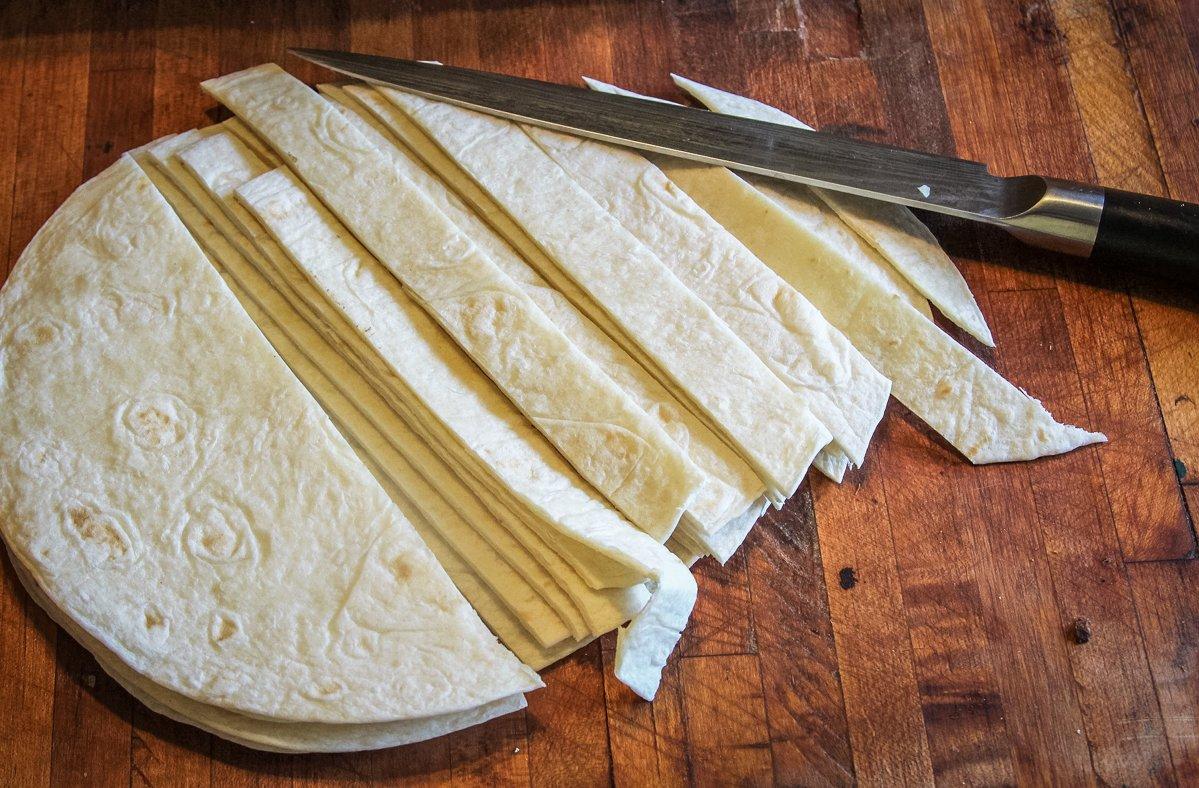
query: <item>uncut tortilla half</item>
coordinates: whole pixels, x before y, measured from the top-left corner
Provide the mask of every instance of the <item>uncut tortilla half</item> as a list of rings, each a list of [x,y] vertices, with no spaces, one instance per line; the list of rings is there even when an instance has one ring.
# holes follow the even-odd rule
[[[296,722],[261,719],[202,703],[155,684],[129,668],[111,651],[80,628],[48,599],[29,574],[29,569],[13,559],[14,572],[29,595],[58,625],[92,654],[104,671],[136,699],[155,712],[244,746],[260,750],[287,753],[325,752],[348,752],[386,748],[419,742],[457,731],[524,708],[526,704],[521,693],[492,701],[466,711],[431,717],[386,722],[337,724]]]
[[[127,155],[73,193],[28,245],[0,297],[0,452],[13,460],[0,467],[0,527],[10,550],[29,570],[54,604],[137,673],[188,698],[255,716],[323,723],[391,721],[462,712],[542,685],[536,674],[500,646],[321,409],[276,356],[148,178]]]

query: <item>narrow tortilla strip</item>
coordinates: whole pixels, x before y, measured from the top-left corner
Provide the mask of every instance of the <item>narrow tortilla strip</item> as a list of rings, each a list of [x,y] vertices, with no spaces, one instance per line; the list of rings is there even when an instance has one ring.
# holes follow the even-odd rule
[[[825,189],[812,189],[815,193],[835,211],[839,217],[884,256],[907,280],[951,321],[989,347],[994,347],[993,338],[982,313],[964,278],[929,230],[907,207]],[[672,74],[672,78],[677,85],[713,111],[811,130],[809,126],[783,111],[758,101],[730,93]]]
[[[730,200],[726,189],[716,197],[702,191],[703,182],[681,176],[676,181],[753,252],[806,295],[834,325],[841,329],[872,363],[892,380],[892,394],[975,464],[1032,459],[1104,440],[1103,436],[1056,422],[1039,402],[1012,385],[897,296],[871,280],[856,276],[844,253],[822,230],[839,218],[813,195],[787,195],[788,212],[744,180],[738,198]]]
[[[633,522],[659,541],[667,539],[701,482],[700,473],[659,426],[565,336],[524,293],[464,233],[329,104],[308,87],[277,67],[261,67],[204,83],[269,143],[287,151],[286,160],[342,221],[389,270],[583,476]]]
[[[346,752],[385,748],[418,742],[463,729],[524,708],[526,704],[523,695],[517,694],[493,701],[463,712],[437,716],[388,722],[366,723],[297,723],[244,715],[194,700],[155,683],[125,665],[115,653],[77,624],[51,601],[33,578],[30,567],[24,564],[10,551],[14,573],[33,601],[41,607],[57,625],[91,653],[103,669],[128,692],[151,710],[247,747],[267,751],[293,753],[314,752]]]
[[[828,224],[823,230],[844,248],[848,263],[852,268],[855,277],[873,280],[887,291],[897,294],[922,314],[932,320],[932,312],[927,299],[922,295],[885,259],[863,240],[847,224],[839,220]],[[725,168],[703,165],[681,169],[690,163],[680,159],[650,154],[649,158],[673,181],[682,185],[679,180],[685,175],[709,192],[718,193],[723,187],[735,194],[740,176]],[[582,78],[593,90],[664,103],[674,103],[639,94],[587,77]]]
[[[641,607],[645,599],[635,588],[595,591],[556,553],[519,519],[510,515],[504,506],[488,506],[489,510],[532,555],[548,574],[539,571],[536,565],[521,564],[526,576],[563,618],[576,638],[607,631]],[[310,325],[326,327],[325,339],[341,349],[347,357],[362,359],[370,357],[370,350],[344,344],[344,337],[358,338],[350,326],[338,328],[337,315],[328,309],[311,311],[320,299],[311,285],[291,265],[273,266],[272,259],[282,262],[285,258],[281,251],[271,258],[263,254],[226,215],[224,207],[171,155],[178,149],[188,145],[189,135],[182,135],[169,143],[150,150],[150,154],[183,191],[199,206],[205,215],[261,274],[271,280],[277,291],[284,294]],[[384,397],[395,411],[409,414],[409,425],[420,433],[419,426],[429,427],[406,406],[413,396]],[[481,532],[498,549],[507,553],[512,548],[505,545],[502,532],[496,532],[489,519],[475,521]],[[452,445],[426,431],[421,436],[432,445]],[[302,286],[311,291],[307,300],[296,291]],[[372,379],[369,369],[365,365],[358,370],[365,378]],[[377,388],[381,395],[389,390],[384,383]],[[579,562],[595,561],[590,552]],[[477,381],[481,387],[490,387],[484,377]],[[440,336],[440,331],[430,323],[430,332]],[[229,208],[240,208],[229,196]],[[443,459],[449,461],[452,454],[443,454]],[[284,277],[283,271],[293,273],[290,278]]]
[[[541,684],[483,626],[420,540],[313,400],[274,354],[174,213],[132,159],[123,157],[70,196],[28,245],[0,296],[4,395],[0,447],[8,461],[0,465],[0,524],[13,557],[29,568],[54,605],[133,669],[182,694],[249,714],[331,723],[396,720],[463,711]],[[320,583],[309,583],[297,568],[321,565]],[[306,498],[279,494],[299,484],[312,491]]]
[[[285,362],[313,394],[353,443],[371,448],[371,459],[394,485],[406,491],[406,499],[424,515],[421,520],[410,518],[428,545],[430,538],[427,528],[436,527],[513,612],[543,648],[551,646],[572,636],[559,615],[541,598],[527,580],[507,563],[503,555],[514,556],[510,549],[502,555],[475,533],[466,521],[410,463],[411,456],[431,453],[385,404],[310,327],[174,185],[165,181],[148,162],[143,167],[192,233],[215,261],[244,307]],[[456,480],[447,472],[430,477],[439,488],[454,488]],[[386,434],[386,446],[379,443]]]
[[[383,94],[425,130],[487,190],[562,269],[595,298],[631,338],[656,360],[658,367],[680,387],[761,476],[777,505],[794,493],[817,452],[829,442],[830,435],[801,402],[719,318],[641,243],[628,233],[520,130],[511,122],[384,88]]]
[[[689,507],[679,528],[691,532],[699,544],[730,520],[740,518],[764,490],[762,482],[748,465],[623,349],[572,304],[561,292],[547,284],[520,256],[510,244],[466,206],[458,196],[414,158],[407,141],[401,142],[378,115],[398,123],[403,116],[372,89],[353,91],[364,100],[360,101],[349,91],[325,84],[317,88],[346,111],[346,116],[382,150],[390,154],[397,167],[422,188],[450,218],[467,232],[570,338],[667,431],[705,474],[705,483]],[[469,185],[469,180],[425,138],[423,154],[442,156],[450,173]],[[712,553],[722,563],[732,556],[727,539]],[[477,199],[490,200],[476,187]],[[529,243],[535,255],[542,253]],[[491,211],[501,217],[498,207]]]
[[[850,461],[860,466],[873,432],[883,415],[891,385],[805,298],[758,259],[642,155],[630,150],[534,127],[525,127],[526,133],[690,288],[798,395],[829,430]]]

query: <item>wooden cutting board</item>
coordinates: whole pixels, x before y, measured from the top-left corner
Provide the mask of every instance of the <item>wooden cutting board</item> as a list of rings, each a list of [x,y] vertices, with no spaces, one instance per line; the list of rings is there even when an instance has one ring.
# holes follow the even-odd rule
[[[1195,291],[1132,276],[1112,276],[1020,245],[997,232],[934,218],[932,226],[961,265],[996,335],[996,350],[970,347],[1066,421],[1107,432],[1111,444],[1028,464],[973,469],[894,401],[865,467],[838,487],[816,478],[781,512],[768,515],[730,565],[699,564],[700,602],[655,704],[640,703],[612,679],[610,637],[551,669],[526,712],[423,745],[355,756],[285,757],[250,752],[158,717],[130,699],[20,593],[6,560],[0,592],[0,785],[264,782],[377,780],[471,784],[828,783],[1191,783],[1199,781],[1199,578],[1192,516],[1199,513],[1199,299]],[[581,73],[674,99],[669,70],[772,101],[827,130],[988,161],[1002,174],[1035,172],[1199,201],[1199,5],[1183,0],[1012,2],[973,0],[802,0],[795,2],[430,3],[425,11],[401,2],[11,2],[0,8],[0,224],[5,276],[27,241],[69,191],[132,146],[222,117],[197,87],[201,79],[273,59],[308,80],[329,77],[283,53],[289,44],[388,53],[573,83]]]

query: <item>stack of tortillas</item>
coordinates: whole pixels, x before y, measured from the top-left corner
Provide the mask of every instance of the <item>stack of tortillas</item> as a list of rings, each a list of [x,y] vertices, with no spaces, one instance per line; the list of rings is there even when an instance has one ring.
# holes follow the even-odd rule
[[[835,481],[862,461],[891,392],[974,463],[1032,459],[1103,439],[1061,423],[935,326],[928,304],[985,344],[991,335],[963,279],[929,234],[906,210],[605,146],[515,124],[385,88],[322,85],[319,94],[270,64],[205,83],[236,118],[135,150],[76,191],[33,239],[0,295],[0,523],[14,567],[34,599],[129,691],[153,709],[252,747],[290,751],[368,749],[418,741],[516,710],[540,683],[534,671],[617,628],[616,676],[650,700],[697,593],[688,567],[704,555],[727,561],[767,505],[782,506],[813,466]],[[797,124],[772,108],[681,79],[680,85],[714,110]]]

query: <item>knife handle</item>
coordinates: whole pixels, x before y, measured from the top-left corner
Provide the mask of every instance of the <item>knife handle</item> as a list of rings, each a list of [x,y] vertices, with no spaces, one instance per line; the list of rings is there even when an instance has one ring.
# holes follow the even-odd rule
[[[1114,267],[1136,267],[1148,273],[1160,272],[1175,278],[1199,284],[1199,205],[1170,199],[1105,188],[1101,217],[1090,258],[1098,263]]]

